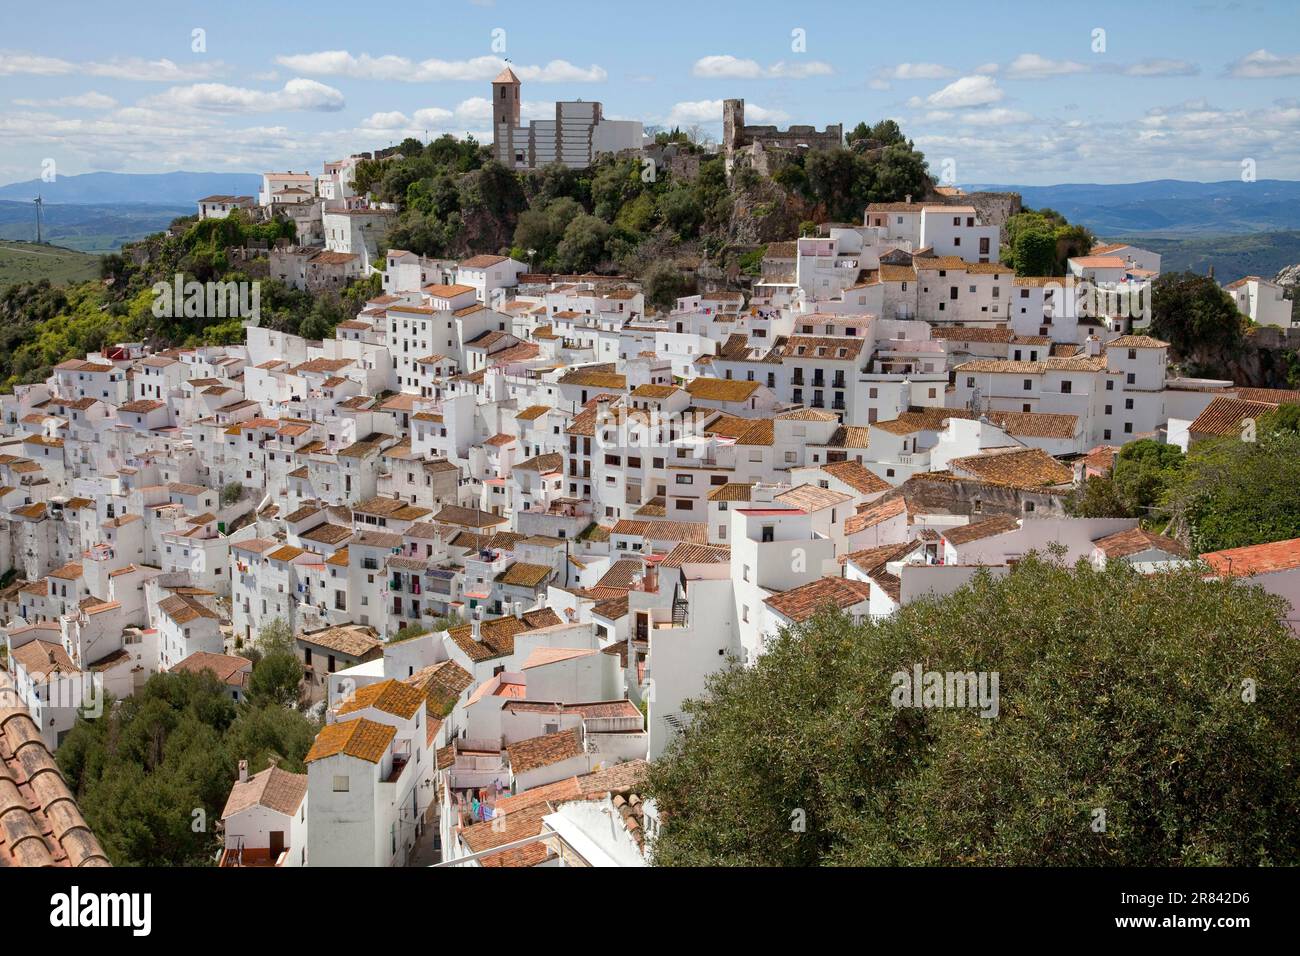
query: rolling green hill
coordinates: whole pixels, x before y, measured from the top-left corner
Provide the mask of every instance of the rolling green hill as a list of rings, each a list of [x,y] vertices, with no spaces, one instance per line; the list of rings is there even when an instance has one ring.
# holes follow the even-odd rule
[[[58,246],[0,240],[0,289],[21,282],[34,282],[47,277],[53,285],[73,284],[98,277],[100,257]]]

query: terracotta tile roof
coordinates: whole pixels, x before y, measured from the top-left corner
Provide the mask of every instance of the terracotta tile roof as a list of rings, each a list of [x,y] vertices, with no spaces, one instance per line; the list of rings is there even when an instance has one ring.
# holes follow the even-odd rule
[[[1300,390],[1238,387],[1234,389],[1238,398],[1243,400],[1277,404],[1300,404]]]
[[[188,595],[175,594],[159,602],[159,610],[178,624],[184,624],[202,618],[218,620],[220,616]]]
[[[1256,419],[1276,409],[1276,404],[1245,400],[1223,396],[1216,396],[1210,403],[1193,421],[1189,427],[1189,434],[1195,436],[1222,436],[1240,433],[1243,420]]]
[[[729,546],[694,544],[684,542],[676,545],[660,563],[660,568],[679,568],[688,563],[697,564],[705,564],[728,563],[730,559],[730,550]]]
[[[534,649],[520,666],[520,670],[527,670],[546,665],[590,656],[600,653],[596,648],[577,648],[540,646]],[[626,602],[626,598],[623,599],[617,599]],[[600,602],[603,604],[611,602]]]
[[[858,462],[852,461],[824,463],[820,469],[838,480],[848,485],[861,494],[874,494],[888,491],[892,486]]]
[[[740,501],[747,502],[751,500],[753,482],[729,482],[712,489],[707,496],[709,501],[720,501],[735,502]]]
[[[1169,343],[1150,336],[1129,334],[1118,337],[1106,344],[1106,348],[1129,349],[1161,349],[1169,347]]]
[[[311,529],[300,534],[300,538],[325,544],[338,544],[351,538],[354,533],[352,529],[344,526],[327,522],[323,522]]]
[[[626,388],[626,376],[612,371],[612,367],[603,366],[599,368],[579,368],[568,372],[557,381],[562,385],[573,385],[611,389],[621,391]]]
[[[807,512],[812,512],[841,505],[854,500],[850,495],[828,489],[824,489],[816,485],[805,483],[775,496],[775,500]]]
[[[542,416],[548,412],[552,411],[552,406],[534,405],[519,411],[515,414],[516,421],[530,421]]]
[[[596,588],[618,588],[629,589],[632,585],[634,577],[643,573],[644,568],[640,560],[622,559],[614,562],[602,577],[596,584]]]
[[[467,528],[489,528],[508,523],[508,518],[475,509],[449,505],[442,508],[431,520],[439,523],[456,525]]]
[[[253,775],[243,782],[235,782],[221,816],[223,821],[250,808],[260,806],[287,816],[295,816],[307,794],[308,775],[291,773],[273,765],[258,773]]]
[[[1175,539],[1136,527],[1095,540],[1094,543],[1108,558],[1117,559],[1148,550],[1160,550],[1179,557],[1187,557],[1189,553],[1187,548]]]
[[[454,661],[447,660],[421,668],[402,680],[425,694],[427,711],[431,718],[444,718],[452,711],[463,692],[473,684],[474,680],[471,674]]]
[[[396,727],[372,721],[366,718],[357,718],[328,725],[321,730],[304,759],[305,764],[342,753],[375,764],[380,762],[396,734]]]
[[[210,670],[218,680],[230,686],[244,686],[253,661],[242,657],[199,651],[190,655],[172,667],[171,672],[182,672],[199,673]]]
[[[87,824],[51,753],[43,742],[38,729],[18,695],[13,680],[8,673],[0,670],[0,867],[110,866],[107,856]]]
[[[332,650],[349,657],[360,658],[382,648],[383,645],[372,628],[362,625],[347,624],[311,632],[304,632],[296,637],[301,642]]]
[[[700,377],[688,382],[684,387],[694,401],[705,401],[744,402],[761,386],[759,382]]]
[[[975,360],[957,365],[953,371],[965,372],[1036,375],[1052,371],[1067,372],[1094,372],[1107,370],[1105,356],[1082,356],[1060,357],[1053,356],[1036,362],[1005,360]]]
[[[678,391],[677,387],[672,385],[660,385],[647,383],[639,386],[630,393],[632,397],[641,398],[651,398],[660,399],[669,397]]]
[[[1106,471],[1111,469],[1120,450],[1119,446],[1101,445],[1092,449],[1083,456],[1082,460],[1086,467]]]
[[[29,677],[38,682],[42,682],[51,674],[78,674],[79,669],[70,658],[61,642],[48,641],[37,638],[13,650],[11,656],[13,661],[22,667]]]
[[[946,529],[941,532],[943,538],[950,543],[959,546],[996,535],[1018,530],[1020,526],[1017,518],[1009,515],[999,515],[965,525]]]
[[[460,835],[472,852],[480,853],[495,847],[517,842],[540,833],[543,817],[553,811],[548,803],[540,802],[503,815],[500,819],[478,822],[460,831]],[[545,842],[539,841],[528,845],[478,858],[480,865],[486,867],[532,867],[545,862],[553,856]]]
[[[409,684],[390,679],[367,685],[355,691],[351,699],[342,704],[338,709],[339,716],[357,712],[369,708],[373,708],[408,720],[414,717],[425,699],[425,694]]]
[[[1200,554],[1200,559],[1210,566],[1217,574],[1224,576],[1247,576],[1300,568],[1300,538]]]
[[[735,444],[739,446],[773,446],[775,438],[774,420],[770,419],[758,419],[751,422],[744,432],[736,438]]]
[[[459,263],[459,268],[478,269],[485,269],[508,260],[506,256],[483,254],[474,256]]]
[[[535,471],[543,474],[547,474],[561,471],[563,467],[563,455],[557,452],[539,455],[514,465],[513,470]]]
[[[553,609],[547,607],[524,613],[522,621],[512,615],[480,622],[480,641],[474,641],[472,634],[472,624],[460,625],[449,630],[448,634],[452,641],[475,663],[513,654],[516,634],[563,623]]]
[[[516,775],[551,765],[582,755],[584,751],[580,731],[577,727],[572,729],[526,739],[507,745],[506,749],[512,773]]]
[[[1067,484],[1073,480],[1073,470],[1037,447],[1004,452],[998,451],[952,460],[951,468],[954,473],[963,472],[979,480],[1019,488],[1034,488]]]
[[[431,296],[441,298],[453,298],[466,293],[471,293],[475,291],[473,287],[468,285],[458,284],[447,285],[441,284],[430,284],[422,287],[422,291]]]
[[[845,534],[855,534],[904,513],[906,509],[906,503],[902,494],[884,496],[845,520]]]
[[[809,619],[824,607],[828,606],[843,610],[868,599],[870,595],[870,586],[865,583],[844,578],[824,577],[794,589],[777,594],[765,600],[765,604],[791,621],[800,622]]]
[[[611,535],[627,535],[641,537],[648,541],[683,541],[700,544],[708,543],[707,525],[703,523],[659,520],[646,520],[624,519],[615,523],[611,531]]]
[[[550,565],[533,564],[516,561],[505,570],[497,575],[495,579],[496,583],[504,585],[531,588],[536,588],[546,581],[555,571]]]

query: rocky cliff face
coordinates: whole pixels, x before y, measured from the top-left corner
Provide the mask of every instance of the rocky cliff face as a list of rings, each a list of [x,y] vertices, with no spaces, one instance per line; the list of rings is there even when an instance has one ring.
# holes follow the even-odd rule
[[[1278,272],[1273,281],[1284,288],[1292,291],[1300,281],[1300,264],[1296,264],[1287,267]]]

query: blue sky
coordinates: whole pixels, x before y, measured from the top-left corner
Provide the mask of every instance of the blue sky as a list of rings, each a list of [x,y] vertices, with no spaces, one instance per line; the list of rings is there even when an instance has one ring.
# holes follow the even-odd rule
[[[557,98],[600,100],[607,116],[720,133],[720,99],[743,96],[750,122],[844,124],[894,117],[925,153],[936,173],[948,168],[958,183],[1125,182],[1156,178],[1235,180],[1249,158],[1258,178],[1300,179],[1300,20],[1293,2],[1016,3],[676,2],[465,0],[406,3],[133,0],[126,4],[7,1],[0,11],[0,182],[36,178],[48,159],[63,176],[101,169],[124,172],[318,170],[322,161],[427,133],[490,136],[490,81],[506,56],[522,80],[525,115],[543,115]]]

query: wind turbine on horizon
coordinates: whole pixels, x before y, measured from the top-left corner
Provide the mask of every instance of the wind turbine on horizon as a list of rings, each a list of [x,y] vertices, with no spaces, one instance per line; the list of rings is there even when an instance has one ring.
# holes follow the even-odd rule
[[[34,201],[36,213],[36,244],[43,244],[42,235],[42,221],[43,201],[42,196],[38,194]]]

